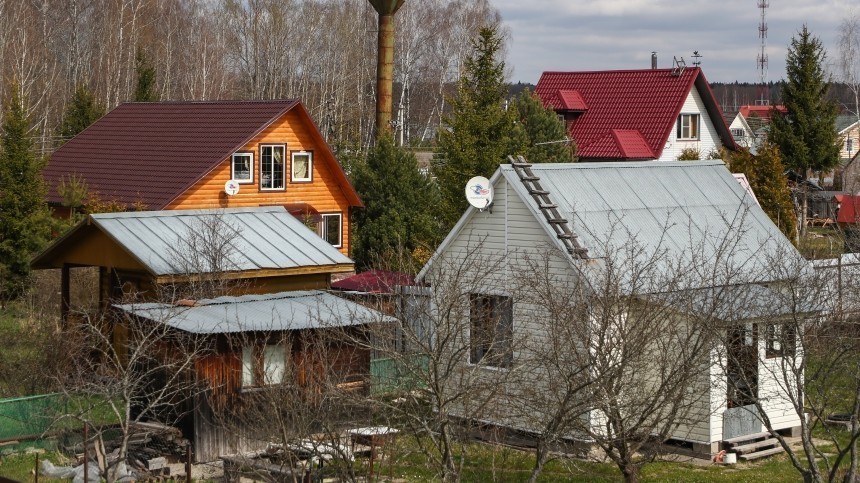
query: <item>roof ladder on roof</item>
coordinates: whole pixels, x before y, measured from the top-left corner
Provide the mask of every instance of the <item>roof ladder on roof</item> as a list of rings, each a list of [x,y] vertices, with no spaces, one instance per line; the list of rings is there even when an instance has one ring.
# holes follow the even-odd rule
[[[534,174],[529,163],[520,155],[515,160],[513,156],[508,156],[511,165],[545,217],[548,222],[569,253],[579,258],[587,258],[587,249],[580,244],[575,233],[570,229],[568,220],[561,215],[556,204],[553,203],[549,196],[550,193],[541,186],[539,177]]]

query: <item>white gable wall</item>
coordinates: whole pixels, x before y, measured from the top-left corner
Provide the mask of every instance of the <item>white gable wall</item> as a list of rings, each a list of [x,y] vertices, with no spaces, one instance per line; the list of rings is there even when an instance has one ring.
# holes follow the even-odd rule
[[[673,161],[677,159],[683,149],[694,148],[700,152],[700,159],[706,159],[711,151],[717,149],[722,146],[720,139],[713,122],[706,111],[704,103],[694,85],[681,109],[681,114],[700,114],[700,138],[694,141],[678,140],[677,135],[677,118],[659,159],[659,161]]]

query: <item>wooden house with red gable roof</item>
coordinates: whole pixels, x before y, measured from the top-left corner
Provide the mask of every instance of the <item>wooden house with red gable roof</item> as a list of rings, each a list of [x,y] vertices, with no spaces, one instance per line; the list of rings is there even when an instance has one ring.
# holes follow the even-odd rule
[[[129,208],[156,210],[256,207],[277,205],[284,206],[297,217],[316,222],[318,233],[345,254],[349,253],[350,208],[363,206],[361,200],[305,108],[299,100],[270,100],[266,101],[227,101],[128,103],[119,106],[58,149],[51,157],[43,173],[49,188],[48,201],[60,215],[67,212],[57,188],[64,179],[74,176],[85,182],[90,194],[97,194],[102,201],[114,201]],[[228,195],[225,184],[232,179],[239,191]]]
[[[689,68],[576,72],[543,72],[535,91],[545,105],[551,107],[565,120],[570,137],[576,142],[578,155],[581,161],[676,160],[684,149],[697,149],[702,158],[721,147],[736,149],[736,144],[724,119],[720,108],[700,68]]]

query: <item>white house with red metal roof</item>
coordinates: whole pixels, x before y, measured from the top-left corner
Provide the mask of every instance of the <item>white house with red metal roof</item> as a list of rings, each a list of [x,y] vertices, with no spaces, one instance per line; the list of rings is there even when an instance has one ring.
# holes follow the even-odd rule
[[[702,159],[724,146],[734,150],[737,146],[726,123],[721,110],[700,68],[694,68],[572,72],[543,72],[535,91],[545,105],[552,107],[565,120],[570,137],[576,142],[579,156],[581,161],[657,160],[675,161],[684,149],[696,149]]]

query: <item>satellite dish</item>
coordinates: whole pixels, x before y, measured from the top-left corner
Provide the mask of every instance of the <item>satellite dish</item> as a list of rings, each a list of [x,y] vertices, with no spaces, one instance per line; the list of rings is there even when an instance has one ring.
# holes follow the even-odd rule
[[[465,188],[465,193],[467,201],[473,206],[481,210],[488,208],[491,204],[493,200],[493,190],[492,186],[487,178],[480,176],[476,176],[468,181]]]
[[[225,193],[229,196],[233,196],[239,192],[240,186],[237,181],[231,179],[225,183],[224,188]]]

